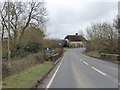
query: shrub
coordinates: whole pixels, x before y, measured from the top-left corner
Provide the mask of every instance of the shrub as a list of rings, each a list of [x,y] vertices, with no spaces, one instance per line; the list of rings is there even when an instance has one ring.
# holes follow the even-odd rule
[[[10,75],[14,75],[28,68],[33,66],[44,62],[44,56],[42,55],[45,55],[41,52],[38,53],[29,55],[25,57],[21,58],[16,58],[11,60],[10,63],[10,69],[8,66],[9,61],[5,60],[3,60],[2,65],[3,69],[2,67],[2,74],[3,78],[4,78]]]
[[[30,43],[26,46],[25,46],[24,50],[27,52],[37,53],[41,48],[41,44],[36,42],[32,42]]]
[[[37,62],[42,63],[44,62],[44,54],[40,52],[35,54],[34,53],[34,57]]]
[[[2,64],[2,78],[4,78],[10,75],[11,70],[10,69],[7,64],[3,63]]]
[[[30,53],[23,50],[24,49],[20,49],[18,50],[13,53],[11,53],[11,57],[13,58],[18,57],[16,58],[23,57],[24,57],[30,54]]]

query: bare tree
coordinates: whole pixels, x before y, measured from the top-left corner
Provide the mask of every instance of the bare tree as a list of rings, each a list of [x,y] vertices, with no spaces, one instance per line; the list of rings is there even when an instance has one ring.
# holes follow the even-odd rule
[[[84,36],[84,33],[81,29],[79,32],[79,36],[80,35]]]
[[[116,46],[117,48],[117,37],[116,39],[117,34],[116,29],[114,29],[112,25],[108,24],[107,22],[103,22],[103,23],[92,24],[91,27],[88,28],[87,31],[89,37],[91,41],[91,49],[93,50],[97,50],[101,51],[105,52],[103,51],[111,53],[116,53],[117,49]]]
[[[10,2],[9,3],[10,8],[9,6],[10,13],[9,11],[10,19],[10,32],[8,32],[9,31],[8,28],[8,6],[7,4],[8,2],[5,2],[3,3],[1,8],[0,11],[1,29],[2,27],[1,31],[2,41],[3,41],[4,36],[8,36],[6,34],[6,30],[8,33],[10,37],[11,48],[10,48],[14,53],[17,50],[18,46],[19,45],[23,45],[20,43],[22,43],[21,41],[25,31],[29,29],[26,29],[31,26],[38,27],[39,27],[41,31],[42,30],[44,31],[46,26],[47,20],[47,11],[45,6],[45,2],[42,0],[39,2]],[[21,47],[23,46],[19,46]]]
[[[45,16],[47,16],[47,11],[45,7],[45,2],[43,1],[40,2],[30,2],[26,3],[20,2],[10,2],[10,23],[11,31],[11,35],[13,35],[14,39],[21,38],[24,33],[24,32],[29,25],[36,25],[42,28],[42,30],[44,26],[45,28],[46,20]],[[1,14],[2,34],[2,38],[4,35],[4,30],[8,30],[7,13],[8,8],[7,6],[7,2],[4,2],[4,4],[2,8],[0,14]]]
[[[117,34],[116,35],[117,40],[118,44],[117,42],[118,48],[117,46],[118,52],[119,55],[120,53],[120,46],[119,48],[120,44],[120,17],[118,15],[117,18],[113,20],[113,26],[116,31]]]

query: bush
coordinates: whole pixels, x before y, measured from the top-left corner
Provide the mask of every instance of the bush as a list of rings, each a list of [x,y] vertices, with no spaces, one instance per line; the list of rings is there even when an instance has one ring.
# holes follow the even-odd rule
[[[3,63],[2,64],[2,78],[4,78],[10,75],[11,70],[10,69],[7,64]]]
[[[26,46],[25,46],[24,50],[27,52],[37,53],[41,48],[41,44],[36,42],[32,42],[30,43]]]
[[[36,54],[34,54],[34,56],[35,60],[40,63],[43,63],[44,61],[44,54],[40,52]]]
[[[20,58],[18,57],[24,57],[30,54],[30,53],[25,51],[21,49],[18,50],[13,53],[11,53],[11,57],[13,58],[16,57]]]
[[[10,75],[14,75],[28,68],[36,65],[44,62],[44,56],[42,55],[45,55],[41,52],[38,53],[29,55],[23,58],[16,58],[11,60],[10,63],[10,69],[8,66],[9,61],[5,60],[3,60],[2,65],[3,69],[2,67],[2,74],[3,78],[4,78]]]

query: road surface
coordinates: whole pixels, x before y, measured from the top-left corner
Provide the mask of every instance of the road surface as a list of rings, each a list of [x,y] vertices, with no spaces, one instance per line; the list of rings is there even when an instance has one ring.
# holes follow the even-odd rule
[[[104,61],[102,60],[98,60],[94,58],[87,56],[83,54],[82,55],[83,48],[78,48],[74,49],[70,49],[66,51],[60,64],[56,70],[54,74],[49,82],[47,86],[47,88],[118,88],[118,65],[113,63]]]

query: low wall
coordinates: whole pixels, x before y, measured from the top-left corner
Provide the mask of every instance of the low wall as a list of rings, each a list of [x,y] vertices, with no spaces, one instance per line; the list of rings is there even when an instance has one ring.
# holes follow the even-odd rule
[[[58,53],[56,54],[55,54],[48,58],[50,58],[50,61],[56,62],[62,55],[62,53]]]
[[[120,55],[115,54],[111,54],[101,53],[101,59],[110,60],[111,61],[115,60],[120,61]]]

